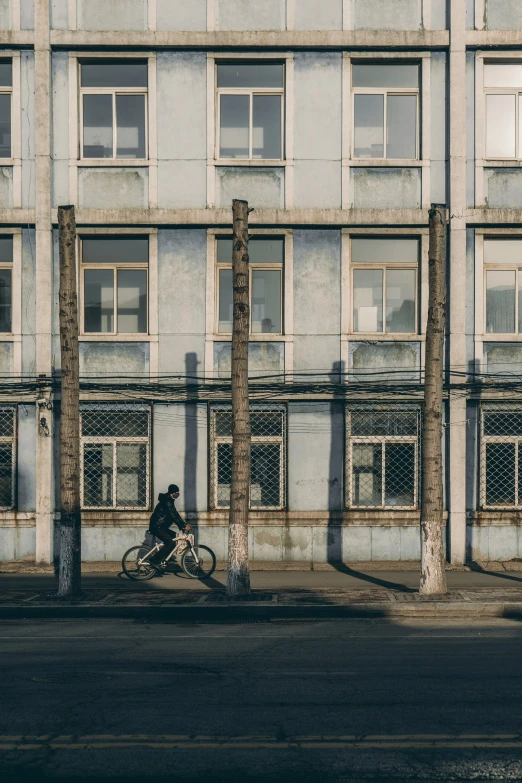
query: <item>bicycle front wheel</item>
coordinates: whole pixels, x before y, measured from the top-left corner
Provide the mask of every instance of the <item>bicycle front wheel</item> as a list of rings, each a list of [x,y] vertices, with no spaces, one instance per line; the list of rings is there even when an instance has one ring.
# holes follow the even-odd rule
[[[182,555],[181,561],[181,565],[184,572],[190,578],[201,579],[210,577],[216,568],[216,558],[214,552],[208,547],[202,545],[196,546],[196,545],[186,549]]]
[[[141,562],[145,556],[151,552],[151,548],[147,546],[136,546],[129,549],[124,555],[122,561],[122,568],[124,572],[130,579],[142,581],[152,579],[156,573],[156,569],[149,561]]]

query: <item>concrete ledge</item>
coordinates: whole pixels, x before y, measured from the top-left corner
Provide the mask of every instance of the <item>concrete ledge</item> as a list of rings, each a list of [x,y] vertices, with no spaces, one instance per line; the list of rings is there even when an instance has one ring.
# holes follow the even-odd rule
[[[475,48],[504,47],[522,47],[522,30],[488,30],[478,31],[466,31],[466,46]]]

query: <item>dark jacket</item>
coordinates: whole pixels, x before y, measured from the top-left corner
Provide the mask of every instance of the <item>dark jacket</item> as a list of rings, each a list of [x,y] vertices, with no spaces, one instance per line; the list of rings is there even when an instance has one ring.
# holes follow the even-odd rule
[[[174,500],[166,493],[160,493],[158,497],[159,501],[150,519],[150,523],[149,527],[152,532],[158,528],[169,528],[175,524],[182,531],[185,527],[185,523],[179,514],[175,506]]]

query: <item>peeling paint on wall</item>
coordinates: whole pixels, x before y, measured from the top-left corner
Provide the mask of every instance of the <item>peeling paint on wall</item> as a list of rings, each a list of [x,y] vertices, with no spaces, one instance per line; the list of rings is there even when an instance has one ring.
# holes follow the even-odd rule
[[[113,378],[117,376],[149,379],[149,343],[81,342],[79,347],[80,359],[80,373],[83,378]]]
[[[249,343],[249,376],[253,377],[258,376],[280,374],[284,373],[284,343],[278,343],[268,342],[266,343]],[[225,379],[230,378],[231,372],[231,342],[214,342],[214,368],[216,377]]]
[[[231,208],[233,199],[246,199],[250,205],[256,208],[284,208],[284,169],[278,168],[220,167],[216,167],[216,176],[217,206],[223,208]]]
[[[522,208],[522,169],[484,169],[485,181],[486,205],[491,208]]]
[[[351,371],[350,380],[363,380],[368,373],[372,373],[372,378],[376,379],[376,371],[382,371],[382,375],[389,381],[395,380],[400,381],[406,380],[415,381],[420,381],[420,343],[412,342],[370,342],[351,342],[349,348],[349,367]]]
[[[80,207],[99,209],[148,208],[148,169],[112,168],[102,169],[88,168],[80,169],[78,170],[79,202]]]
[[[382,209],[389,208],[393,209],[410,208],[418,209],[421,205],[421,168],[352,168],[354,208],[367,209]]]
[[[522,345],[515,343],[484,343],[484,358],[486,371],[489,375],[502,374],[517,376],[522,375]]]

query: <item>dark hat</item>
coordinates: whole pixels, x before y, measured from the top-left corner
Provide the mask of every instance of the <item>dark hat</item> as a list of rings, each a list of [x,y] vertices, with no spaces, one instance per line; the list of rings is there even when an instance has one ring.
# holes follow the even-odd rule
[[[174,484],[170,484],[168,488],[168,494],[172,494],[179,493],[179,488],[178,486]]]

